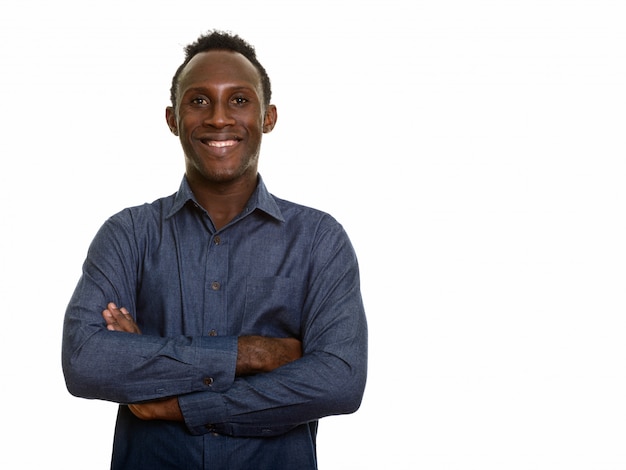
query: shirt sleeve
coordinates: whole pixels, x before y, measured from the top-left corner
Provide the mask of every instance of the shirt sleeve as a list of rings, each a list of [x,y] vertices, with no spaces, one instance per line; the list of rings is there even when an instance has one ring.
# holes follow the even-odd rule
[[[89,249],[81,277],[67,308],[64,321],[62,347],[62,364],[68,390],[74,395],[86,398],[95,398],[121,403],[130,403],[209,390],[224,391],[233,384],[237,353],[237,337],[161,337],[108,331],[101,313],[111,301],[134,312],[136,303],[137,275],[141,255],[135,240],[132,219],[129,213],[125,211],[109,219],[98,232]]]
[[[351,413],[359,408],[365,388],[367,364],[367,325],[360,290],[358,263],[352,246],[342,227],[335,222],[320,230],[313,247],[307,296],[303,316],[303,357],[269,373],[237,378],[229,389],[224,391],[213,390],[196,392],[179,397],[179,403],[188,428],[193,435],[214,432],[235,436],[269,436],[282,434],[299,425],[330,415]]]

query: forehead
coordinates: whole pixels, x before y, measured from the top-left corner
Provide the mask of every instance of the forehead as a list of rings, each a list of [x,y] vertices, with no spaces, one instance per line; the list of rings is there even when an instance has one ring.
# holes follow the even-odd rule
[[[261,80],[260,75],[255,66],[241,54],[237,52],[222,50],[212,50],[196,54],[184,68],[179,78],[178,85],[180,91],[184,93],[185,89],[189,88],[226,85],[245,86],[261,91]]]

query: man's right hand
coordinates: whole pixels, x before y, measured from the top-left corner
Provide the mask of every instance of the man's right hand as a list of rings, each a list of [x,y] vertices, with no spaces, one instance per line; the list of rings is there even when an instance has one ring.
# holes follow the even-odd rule
[[[258,336],[241,336],[238,340],[238,353],[236,371],[236,376],[246,375],[264,372],[268,372],[288,363],[300,358],[302,354],[301,342],[293,338],[277,338]]]

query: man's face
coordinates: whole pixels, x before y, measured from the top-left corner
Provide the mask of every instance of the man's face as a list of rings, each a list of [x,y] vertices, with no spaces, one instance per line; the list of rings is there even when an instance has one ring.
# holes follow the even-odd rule
[[[265,109],[263,102],[263,93],[259,74],[255,67],[241,54],[228,51],[216,50],[196,54],[186,66],[179,78],[176,109],[168,108],[166,115],[169,127],[180,139],[185,156],[187,176],[191,183],[206,184],[220,184],[234,182],[243,178],[256,178],[262,133],[272,131],[276,118],[276,109],[272,104]]]

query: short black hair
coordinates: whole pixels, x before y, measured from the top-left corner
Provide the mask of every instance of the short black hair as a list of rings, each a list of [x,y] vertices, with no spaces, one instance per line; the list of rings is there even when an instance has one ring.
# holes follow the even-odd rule
[[[170,92],[170,97],[172,105],[175,109],[177,98],[177,89],[179,77],[185,67],[193,57],[199,53],[214,50],[225,50],[240,53],[250,61],[255,67],[260,75],[263,92],[263,100],[265,106],[269,105],[271,100],[271,83],[268,75],[265,69],[257,59],[255,48],[250,44],[239,36],[235,34],[217,30],[213,30],[201,36],[194,42],[185,47],[185,60],[178,68],[173,77]]]

